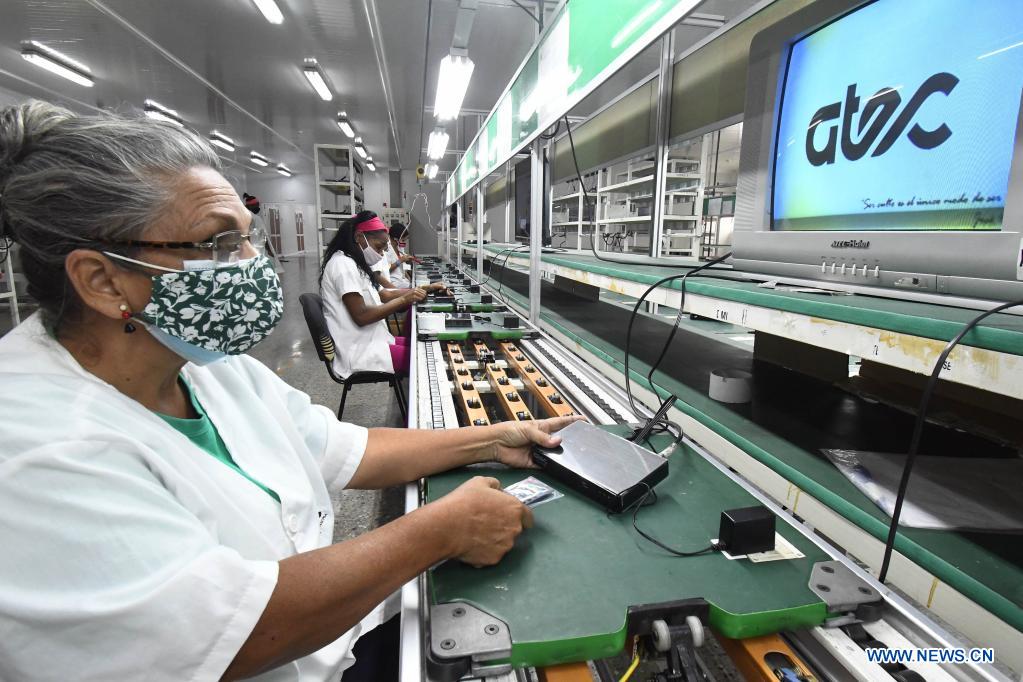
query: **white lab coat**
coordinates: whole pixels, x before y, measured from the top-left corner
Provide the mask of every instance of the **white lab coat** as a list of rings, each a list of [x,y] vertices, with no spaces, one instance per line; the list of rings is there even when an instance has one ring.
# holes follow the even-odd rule
[[[395,252],[393,246],[389,243],[388,248],[381,262],[386,262],[386,267],[384,270],[384,274],[395,287],[402,288],[410,288],[411,286],[405,272],[406,265],[400,261],[399,254]]]
[[[321,284],[321,293],[327,325],[336,347],[333,368],[338,375],[345,378],[358,371],[394,372],[389,348],[395,341],[384,320],[361,327],[355,323],[342,300],[343,295],[350,293],[359,293],[367,305],[380,306],[381,302],[378,292],[369,279],[348,255],[340,251],[332,256],[325,267]],[[381,260],[370,269],[386,271],[385,259]]]
[[[0,340],[0,680],[135,680],[170,681],[219,679],[251,632],[277,584],[278,560],[331,544],[334,520],[328,489],[344,488],[359,466],[367,440],[367,429],[337,421],[329,409],[315,405],[257,361],[242,355],[202,368],[187,363],[183,372],[240,468],[280,494],[280,504],[247,479],[196,446],[152,412],[82,368],[69,353],[46,333],[37,313]],[[335,680],[352,661],[351,648],[359,626],[322,650],[256,678],[260,680]],[[363,632],[381,622],[380,608],[360,624]]]

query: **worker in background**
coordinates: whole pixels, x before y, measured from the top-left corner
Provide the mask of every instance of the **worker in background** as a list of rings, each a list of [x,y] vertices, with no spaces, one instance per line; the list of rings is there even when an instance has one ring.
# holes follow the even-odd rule
[[[413,257],[402,254],[398,245],[398,240],[402,235],[406,234],[407,228],[397,221],[392,221],[389,231],[389,243],[384,255],[386,268],[385,277],[395,288],[408,287],[412,285],[406,274],[406,264],[414,261]]]
[[[404,313],[414,303],[425,300],[428,290],[421,288],[382,286],[380,274],[386,267],[385,253],[389,244],[388,231],[375,212],[362,211],[354,217],[342,222],[337,233],[325,250],[321,269],[320,286],[326,320],[338,351],[334,359],[334,370],[343,378],[359,371],[374,371],[407,374],[410,366],[410,340],[406,337],[394,337],[388,329],[386,319],[393,314]]]
[[[286,259],[277,254],[270,239],[269,232],[265,228],[265,222],[260,214],[261,206],[259,199],[255,196],[247,193],[243,193],[243,202],[246,207],[254,216],[253,220],[260,228],[263,233],[266,234],[266,241],[265,248],[270,257],[275,263],[278,273],[283,271],[279,264],[287,261]]]
[[[439,500],[352,540],[333,545],[332,489],[389,487],[472,462],[493,461],[528,467],[531,445],[557,446],[556,432],[572,419],[504,423],[489,427],[426,431],[367,429],[340,421],[244,352],[270,334],[283,315],[283,291],[250,214],[219,170],[220,159],[204,139],[170,123],[105,114],[81,116],[49,104],[37,102],[0,109],[0,238],[18,243],[29,291],[41,309],[0,341],[0,680],[302,680],[388,680],[392,674],[351,666],[354,640],[377,637],[389,595],[422,571],[449,558],[482,566],[497,563],[532,519],[529,510],[492,479],[477,477]]]

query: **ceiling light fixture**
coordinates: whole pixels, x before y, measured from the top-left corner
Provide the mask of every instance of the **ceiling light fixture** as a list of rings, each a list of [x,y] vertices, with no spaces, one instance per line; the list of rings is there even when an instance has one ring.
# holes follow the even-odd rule
[[[429,137],[427,154],[429,159],[439,160],[444,156],[449,140],[449,135],[442,128],[438,128],[430,133]]]
[[[353,139],[355,136],[355,132],[351,124],[348,116],[346,112],[343,111],[338,113],[336,121],[338,127],[349,139]]]
[[[439,168],[438,164],[434,163],[427,163],[424,168],[425,173],[427,178],[431,180],[435,178],[438,174]]]
[[[468,58],[464,50],[452,50],[452,52],[441,60],[434,110],[436,118],[441,121],[454,119],[458,116],[474,67],[472,60]]]
[[[144,111],[146,116],[152,119],[167,122],[183,127],[184,123],[177,111],[164,106],[152,99],[146,99],[144,103]]]
[[[366,159],[366,165],[368,169],[372,172],[376,172],[376,167],[374,162],[372,156],[368,156]]]
[[[22,41],[22,57],[27,61],[78,84],[87,87],[92,87],[94,82],[90,69],[82,63],[78,62],[64,54],[35,41]]]
[[[251,150],[250,155],[250,161],[258,166],[265,167],[269,166],[269,159],[261,154]]]
[[[286,177],[293,177],[293,172],[289,169],[282,163],[279,163],[276,167],[276,171],[280,174]]]
[[[367,150],[362,141],[362,137],[355,137],[355,149],[358,154],[364,159],[366,159],[368,154]]]
[[[209,140],[211,144],[230,152],[234,152],[236,147],[234,140],[215,130],[210,133]]]
[[[274,0],[252,0],[257,8],[263,15],[270,24],[282,24],[284,16]]]
[[[325,72],[315,58],[304,58],[302,70],[304,75],[320,98],[327,102],[333,100],[333,93]]]

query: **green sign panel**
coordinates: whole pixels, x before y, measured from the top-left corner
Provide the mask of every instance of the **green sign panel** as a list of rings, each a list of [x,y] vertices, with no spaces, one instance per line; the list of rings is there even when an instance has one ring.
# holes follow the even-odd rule
[[[573,0],[564,3],[526,59],[458,163],[446,186],[446,205],[453,203],[477,183],[527,145],[615,72],[689,13],[700,0]]]

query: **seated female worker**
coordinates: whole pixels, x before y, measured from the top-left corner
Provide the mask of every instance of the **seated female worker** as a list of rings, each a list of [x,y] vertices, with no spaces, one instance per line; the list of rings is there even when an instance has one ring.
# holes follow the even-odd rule
[[[339,680],[352,663],[352,644],[382,620],[380,604],[404,583],[436,563],[454,558],[479,566],[497,563],[532,519],[529,510],[488,478],[475,477],[449,495],[357,538],[333,545],[332,489],[388,487],[480,460],[529,467],[531,444],[554,445],[567,419],[423,432],[364,428],[341,422],[244,352],[272,332],[284,309],[280,283],[250,226],[251,216],[218,169],[219,158],[204,139],[168,123],[108,115],[80,116],[49,104],[35,102],[0,110],[0,235],[17,243],[29,293],[41,308],[0,341],[0,680],[40,680]]]
[[[408,375],[410,365],[409,338],[396,338],[389,332],[386,321],[389,315],[405,311],[413,303],[426,299],[426,289],[382,287],[380,271],[373,269],[383,262],[383,251],[387,245],[387,229],[373,211],[364,211],[343,223],[325,251],[320,273],[320,289],[328,328],[337,348],[333,364],[334,371],[344,379],[358,371],[394,372]]]

